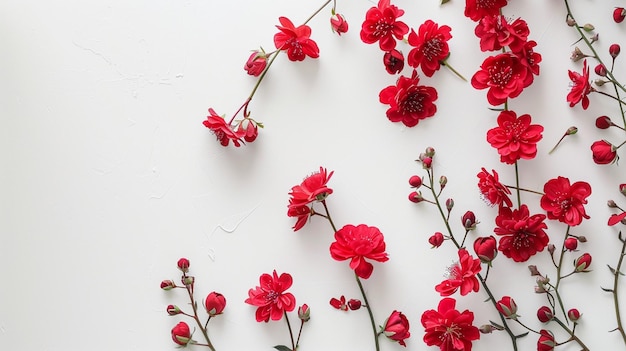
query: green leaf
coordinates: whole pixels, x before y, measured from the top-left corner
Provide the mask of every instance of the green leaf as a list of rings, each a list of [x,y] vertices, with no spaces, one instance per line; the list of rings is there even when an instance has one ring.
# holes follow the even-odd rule
[[[293,351],[290,348],[284,345],[277,345],[273,347],[279,351]]]

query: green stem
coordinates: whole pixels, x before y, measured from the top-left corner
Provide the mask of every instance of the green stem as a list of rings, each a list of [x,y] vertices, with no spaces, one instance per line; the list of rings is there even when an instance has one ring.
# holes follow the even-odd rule
[[[510,189],[514,189],[519,191],[523,191],[539,195],[544,195],[544,193],[533,190],[528,189],[524,188],[522,188],[515,186],[507,185],[503,185],[506,187]]]
[[[440,64],[446,67],[457,76],[464,81],[467,82],[467,79],[456,70],[449,64],[448,65],[447,60],[442,60],[444,61],[440,61]]]
[[[626,333],[622,323],[621,314],[619,306],[618,293],[618,284],[619,278],[621,274],[620,272],[626,251],[626,240],[621,240],[621,232],[620,234],[620,239],[622,242],[622,247],[619,258],[617,266],[613,273],[614,277],[613,287],[612,291],[616,316],[618,326],[617,329],[620,333],[623,339],[626,345]]]
[[[307,19],[303,24],[305,25],[311,20],[333,0],[328,0],[308,18]]]
[[[321,201],[326,212],[325,218],[328,220],[333,230],[333,234],[337,232],[337,229],[331,217],[325,200],[323,200]]]
[[[557,322],[570,336],[570,340],[576,341],[579,345],[579,346],[583,348],[581,351],[589,351],[589,349],[583,342],[583,341],[576,336],[573,331],[558,318],[554,316],[553,320]]]
[[[304,320],[301,320],[301,322],[298,334],[296,341],[296,346],[295,344],[296,349],[298,348],[299,344],[299,342],[301,335],[303,327],[303,326],[305,322]]]
[[[554,288],[556,295],[557,300],[562,311],[564,316],[567,316],[562,299],[559,292],[559,287],[561,280],[571,274],[565,276],[561,276],[561,271],[566,250],[565,246],[565,242],[569,235],[570,227],[568,224],[566,231],[566,234],[565,234],[560,252],[559,262],[557,266],[557,280]]]
[[[361,281],[358,275],[357,276],[355,272],[355,277],[362,296],[364,304],[368,312],[372,328],[374,335],[374,339],[375,343],[376,351],[380,351],[380,348],[378,338],[378,334],[376,330],[376,326],[375,321],[372,310]]]
[[[196,322],[207,343],[206,345],[211,351],[215,351],[215,349],[210,340],[208,335],[207,328],[203,327],[203,326],[198,316],[197,310],[197,306],[194,300],[193,295],[191,288],[191,285],[185,285],[185,287],[188,293],[188,295],[190,299],[193,311],[193,318]],[[186,273],[183,273],[183,280],[187,277]]]
[[[290,336],[292,347],[292,351],[296,351],[296,344],[295,344],[292,330],[288,316],[286,311],[284,311],[284,315],[288,328]]]
[[[614,96],[609,94],[602,91],[596,90],[592,90],[592,91],[608,97],[615,100],[620,103],[620,107],[622,105],[626,105],[626,102],[625,102],[618,98]]]
[[[519,178],[518,161],[516,161],[514,165],[515,165],[515,172],[516,188],[515,186],[516,191],[518,206],[519,209],[521,207],[521,203],[520,186]]]

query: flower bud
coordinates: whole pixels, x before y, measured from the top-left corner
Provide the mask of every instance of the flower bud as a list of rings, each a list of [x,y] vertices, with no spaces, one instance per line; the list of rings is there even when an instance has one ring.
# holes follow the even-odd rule
[[[619,44],[612,44],[611,46],[610,44],[609,51],[610,55],[614,60],[620,53],[621,49]]]
[[[476,220],[475,214],[471,211],[467,211],[462,217],[462,223],[465,229],[469,231],[475,229],[478,222]]]
[[[582,28],[584,31],[589,32],[593,31],[595,28],[592,24],[588,23],[586,23]]]
[[[421,192],[415,192],[415,191],[413,192],[408,195],[409,201],[416,203],[422,202],[424,199],[422,196]]]
[[[555,251],[555,249],[556,249],[554,244],[549,244],[547,247],[547,251],[549,252],[552,257]]]
[[[250,75],[257,77],[261,75],[261,74],[265,69],[267,65],[267,55],[262,51],[253,51],[249,57],[244,66],[244,70]]]
[[[570,251],[575,251],[578,245],[578,239],[574,237],[569,237],[565,240],[564,244],[565,248]]]
[[[171,280],[163,280],[160,285],[161,289],[166,290],[170,290],[176,287],[176,284]]]
[[[298,310],[298,315],[299,319],[303,322],[306,322],[310,320],[310,309],[308,305],[306,304],[301,305]]]
[[[547,323],[548,322],[554,318],[554,315],[551,309],[547,306],[543,306],[538,309],[537,313],[537,317],[539,321],[543,323]]]
[[[430,169],[432,164],[432,158],[430,157],[425,157],[422,161],[422,165],[424,169]]]
[[[182,271],[184,273],[188,272],[190,264],[189,260],[186,258],[180,258],[177,263],[177,265],[178,269]]]
[[[496,307],[498,310],[505,318],[510,319],[517,319],[518,315],[516,314],[517,310],[517,306],[515,302],[512,298],[508,296],[504,296],[503,298],[496,302]]]
[[[591,263],[592,259],[591,255],[587,253],[585,253],[579,257],[574,261],[575,271],[578,272],[586,272],[589,270],[587,270]]]
[[[401,345],[406,347],[404,340],[410,337],[409,326],[409,322],[405,315],[398,311],[393,311],[391,315],[386,320],[382,331],[385,336],[391,340],[396,341]]]
[[[537,265],[529,265],[528,267],[531,274],[531,276],[540,276],[541,274],[538,270],[536,266]]]
[[[166,309],[168,315],[172,316],[175,315],[182,313],[178,306],[169,304]]]
[[[351,310],[356,310],[360,309],[362,304],[360,300],[356,299],[352,299],[348,300],[348,306],[350,309]]]
[[[620,184],[619,186],[619,190],[622,194],[622,195],[626,196],[626,183],[624,184]]]
[[[187,323],[180,321],[171,331],[171,335],[172,339],[176,344],[184,346],[188,344],[191,340],[191,333],[189,327]]]
[[[595,79],[593,82],[596,86],[600,87],[607,83],[609,81],[606,81],[602,79]]]
[[[540,336],[537,343],[537,351],[552,351],[557,345],[553,334],[551,331],[542,329],[540,332]]]
[[[610,208],[616,208],[618,207],[614,200],[608,200],[607,202],[607,206]]]
[[[435,154],[435,149],[432,147],[427,147],[425,150],[425,152],[426,156],[427,156],[432,158]]]
[[[383,57],[383,61],[386,71],[390,74],[396,74],[402,71],[404,64],[405,60],[403,54],[399,51],[395,49],[386,52]]]
[[[626,11],[624,8],[620,7],[616,7],[613,12],[613,18],[616,23],[621,23],[626,17]]]
[[[258,133],[258,127],[257,123],[253,120],[249,118],[246,118],[240,122],[237,127],[237,133],[243,135],[243,139],[247,142],[252,142],[257,139]]]
[[[348,31],[348,23],[343,15],[339,14],[333,14],[330,19],[331,28],[333,32],[337,33],[339,35]]]
[[[577,133],[578,132],[578,128],[576,126],[572,126],[570,127],[566,130],[566,134],[569,135],[573,135]]]
[[[579,311],[577,309],[573,308],[566,313],[571,322],[576,322],[580,319],[581,315]]]
[[[447,177],[442,175],[439,180],[440,188],[443,189],[444,189],[446,185],[448,180],[447,181]]]
[[[497,247],[497,243],[495,237],[490,236],[488,237],[479,237],[473,242],[474,250],[478,257],[482,263],[490,264],[492,260],[496,257],[498,252]]]
[[[450,198],[446,200],[445,205],[448,212],[449,212],[453,209],[454,205],[454,200],[451,198]]]
[[[607,129],[612,126],[614,125],[610,118],[607,116],[601,116],[596,119],[595,124],[598,129]]]
[[[571,16],[567,16],[566,23],[568,26],[572,27],[578,24],[576,22]]]
[[[208,314],[212,317],[218,315],[222,313],[226,305],[226,301],[225,297],[221,294],[216,292],[212,292],[205,298],[205,308]]]
[[[193,286],[194,282],[195,282],[195,278],[192,276],[184,276],[186,277],[182,277],[181,280],[182,284],[186,286]]]
[[[583,54],[581,50],[577,47],[575,47],[575,48],[571,55],[570,59],[575,62],[576,62],[588,56],[584,54]]]
[[[594,69],[595,73],[600,76],[604,77],[607,75],[607,71],[606,67],[602,64],[598,64]]]
[[[582,243],[588,242],[587,241],[586,237],[581,235],[582,236],[578,236],[578,241]]]
[[[479,328],[480,333],[484,334],[488,334],[492,333],[495,329],[493,325],[489,324],[484,324],[486,325],[481,325]]]
[[[409,184],[411,185],[411,187],[418,189],[417,188],[421,187],[421,186],[423,182],[422,178],[420,176],[414,175],[415,176],[411,176],[409,180]]]
[[[546,276],[545,277],[540,275],[536,279],[537,284],[540,285],[545,285],[549,283],[550,282],[550,278]]]
[[[595,142],[591,146],[592,156],[594,163],[602,165],[607,164],[611,164],[617,161],[618,158],[615,146],[614,146],[609,142],[605,140],[600,140]]]
[[[444,237],[442,233],[438,232],[435,232],[428,240],[428,241],[432,246],[432,248],[437,248],[441,246],[444,240]]]

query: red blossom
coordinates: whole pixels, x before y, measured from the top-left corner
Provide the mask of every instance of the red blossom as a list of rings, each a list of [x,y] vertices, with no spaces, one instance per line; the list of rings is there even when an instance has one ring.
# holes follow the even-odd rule
[[[288,208],[288,214],[287,212],[288,217],[296,217],[297,219],[296,224],[291,228],[295,231],[297,231],[304,227],[312,213],[310,207],[306,205],[292,206],[292,202],[290,200],[290,204]]]
[[[348,311],[348,306],[346,302],[346,299],[344,295],[343,295],[338,299],[333,297],[330,301],[330,305],[337,309],[344,311]]]
[[[409,327],[409,322],[406,316],[401,312],[394,310],[384,323],[383,334],[388,338],[394,341],[396,341],[402,346],[406,347],[406,344],[404,340],[410,337]]]
[[[470,311],[466,310],[462,312],[455,310],[456,300],[452,298],[445,298],[440,301],[437,310],[428,310],[423,313],[421,317],[421,322],[425,329],[424,341],[428,346],[439,346],[441,351],[471,351],[472,347],[472,341],[480,338],[480,334],[478,328],[472,325],[474,318],[474,314]]]
[[[466,0],[466,5],[464,15],[474,21],[478,21],[482,18],[488,16],[494,16],[499,14],[501,8],[507,5],[507,0]]]
[[[322,201],[329,195],[333,193],[333,190],[326,186],[334,172],[332,170],[329,174],[326,169],[320,166],[319,172],[316,172],[304,179],[300,185],[293,186],[289,194],[291,197],[289,207],[298,207],[303,205],[307,205],[315,201]]]
[[[497,226],[494,230],[495,234],[501,236],[498,248],[505,256],[510,258],[517,262],[525,262],[533,255],[545,248],[549,242],[549,238],[545,231],[548,227],[544,222],[546,216],[542,214],[538,214],[530,216],[528,208],[525,204],[522,204],[519,209],[513,209],[506,207],[501,207],[498,215],[495,220]]]
[[[519,18],[510,23],[507,20],[503,15],[497,15],[493,16],[488,16],[481,18],[475,29],[475,34],[480,40],[480,49],[483,51],[497,51],[509,46],[512,52],[516,52],[521,51],[527,40],[530,31],[525,21]]]
[[[626,218],[626,212],[624,212],[620,214],[612,214],[610,217],[608,221],[608,225],[611,226],[615,225],[618,223],[619,223]]]
[[[312,58],[316,58],[319,57],[319,49],[315,41],[310,38],[311,32],[311,28],[306,25],[295,27],[291,20],[285,17],[280,17],[279,19],[280,25],[275,26],[281,31],[274,35],[274,39],[275,47],[279,50],[286,50],[288,57],[291,61],[303,61],[308,56]]]
[[[589,105],[589,101],[588,94],[591,93],[592,89],[589,79],[589,68],[587,64],[586,60],[584,60],[583,65],[583,69],[582,74],[569,70],[568,71],[570,80],[572,81],[571,89],[567,96],[567,102],[569,102],[571,107],[575,106],[577,103],[581,102],[582,108],[587,109]]]
[[[409,31],[409,27],[401,21],[396,20],[404,14],[404,10],[400,9],[396,6],[390,4],[390,0],[380,0],[377,7],[370,8],[366,13],[366,17],[362,25],[360,35],[361,39],[364,43],[371,44],[378,42],[381,50],[386,51],[390,51],[396,47],[396,40],[402,40],[404,36]]]
[[[471,256],[466,249],[459,249],[458,251],[459,261],[448,268],[448,278],[436,286],[435,289],[442,296],[449,296],[456,292],[460,288],[460,295],[466,295],[472,291],[477,292],[480,285],[476,274],[481,271],[481,264],[480,259],[476,259]]]
[[[490,205],[494,205],[512,207],[512,202],[508,195],[510,195],[511,191],[499,181],[498,173],[492,169],[493,175],[487,172],[485,168],[481,168],[481,172],[476,175],[479,179],[478,186],[480,190],[482,198]]]
[[[593,143],[591,146],[593,161],[597,164],[603,165],[606,164],[611,164],[618,159],[616,148],[609,142],[605,140],[601,140]]]
[[[241,138],[245,135],[240,132],[235,130],[228,124],[227,124],[223,117],[218,115],[212,108],[209,108],[209,115],[205,121],[203,121],[204,126],[211,130],[219,141],[222,146],[227,146],[231,140],[235,146],[238,147],[242,144]]]
[[[378,228],[361,224],[357,226],[351,225],[346,225],[335,233],[335,240],[330,247],[330,252],[333,259],[341,261],[350,259],[350,268],[354,270],[357,276],[366,279],[370,277],[373,271],[373,265],[365,260],[368,259],[380,262],[384,262],[389,259],[385,251],[386,247],[383,235]]]
[[[335,14],[331,16],[330,21],[332,31],[336,33],[337,33],[340,37],[342,33],[346,33],[348,30],[348,23],[343,15],[339,14]]]
[[[490,236],[488,237],[478,237],[474,242],[473,246],[476,254],[482,263],[490,264],[494,260],[497,255],[498,250],[497,247],[497,243],[495,237]]]
[[[508,98],[514,98],[518,96],[531,80],[527,80],[528,70],[517,56],[511,53],[503,53],[498,55],[487,57],[481,66],[481,69],[473,75],[471,82],[472,86],[477,89],[488,89],[487,95],[487,99],[490,104],[494,106],[505,103]]]
[[[554,337],[553,333],[551,331],[542,329],[540,332],[540,336],[537,343],[537,351],[550,351],[554,350],[554,349],[557,344]]]
[[[186,346],[191,340],[191,334],[190,329],[187,323],[180,321],[171,331],[171,335],[172,339],[175,343],[179,345]]]
[[[290,293],[285,292],[292,284],[292,276],[287,273],[283,273],[279,276],[275,270],[272,275],[265,273],[260,276],[260,285],[248,291],[249,296],[244,302],[257,307],[256,318],[257,322],[268,322],[270,319],[275,320],[280,320],[285,312],[289,312],[294,310],[296,305],[295,297]]]
[[[404,67],[404,63],[405,59],[401,51],[394,49],[393,50],[386,52],[383,57],[383,62],[385,66],[386,71],[390,74],[396,74],[402,71]]]
[[[544,186],[544,194],[540,201],[541,206],[547,213],[548,219],[555,219],[572,226],[578,225],[582,222],[583,218],[587,219],[591,218],[587,215],[583,205],[588,203],[586,198],[592,194],[591,186],[586,182],[579,181],[570,185],[569,179],[564,177],[559,176],[558,178],[548,180]]]
[[[396,85],[389,86],[383,89],[378,96],[381,103],[391,105],[386,112],[388,119],[393,122],[401,122],[408,127],[412,127],[418,124],[420,120],[433,116],[436,112],[437,108],[434,102],[438,97],[436,89],[432,87],[419,85],[419,77],[414,69],[412,77],[400,76],[397,81]]]
[[[249,57],[247,61],[244,66],[244,70],[250,75],[257,77],[264,71],[267,65],[267,57],[264,52],[260,51],[254,51]]]
[[[413,29],[408,36],[408,44],[414,47],[407,56],[408,64],[412,67],[416,68],[420,66],[422,71],[427,77],[431,77],[435,71],[439,70],[442,62],[449,56],[449,49],[447,41],[451,39],[452,35],[450,34],[451,28],[446,25],[440,26],[431,20],[428,20],[419,27],[417,34]]]
[[[540,71],[539,63],[542,61],[542,56],[533,49],[537,44],[535,41],[531,40],[526,42],[523,46],[520,51],[514,52],[515,55],[518,56],[522,64],[529,70],[529,74],[527,75],[527,79],[530,79],[530,83],[527,83],[526,86],[530,85],[530,84],[534,78],[534,75],[539,75]]]
[[[542,138],[543,126],[536,124],[531,124],[531,115],[525,114],[518,117],[514,111],[502,111],[497,118],[498,127],[490,129],[487,133],[487,141],[499,151],[501,163],[513,164],[520,159],[531,159],[535,157],[537,153],[537,144]]]

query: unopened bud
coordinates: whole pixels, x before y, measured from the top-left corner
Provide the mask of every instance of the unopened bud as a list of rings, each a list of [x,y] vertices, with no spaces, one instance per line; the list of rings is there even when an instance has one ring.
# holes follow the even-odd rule
[[[595,73],[600,76],[604,77],[607,75],[607,71],[606,67],[602,64],[598,64],[594,69]]]
[[[348,302],[348,307],[352,310],[357,310],[361,308],[362,304],[362,303],[360,300],[356,299],[350,299]]]
[[[421,192],[415,192],[415,191],[413,192],[408,195],[409,201],[416,203],[422,202],[424,199],[422,196]]]
[[[177,263],[177,265],[178,269],[185,273],[188,272],[190,264],[189,260],[186,258],[180,258]]]
[[[182,312],[178,306],[174,305],[168,305],[166,310],[167,310],[168,315],[172,316],[175,315],[182,313]]]
[[[454,201],[452,198],[448,198],[445,203],[447,211],[450,212],[454,206]]]
[[[614,59],[619,55],[621,50],[620,45],[616,44],[612,44],[609,48],[609,52],[611,57]]]
[[[194,284],[195,278],[192,276],[185,276],[181,278],[181,282],[186,286],[189,286]]]
[[[413,187],[417,189],[418,188],[421,186],[423,181],[421,177],[416,175],[415,175],[411,177],[410,176],[409,183],[410,184],[412,188]]]
[[[578,47],[575,47],[575,48],[571,55],[570,59],[575,62],[576,62],[588,56],[584,54],[583,53]]]
[[[596,86],[600,87],[607,83],[609,81],[606,81],[602,79],[596,79],[593,81]]]
[[[424,169],[430,169],[432,164],[432,158],[430,157],[425,157],[422,161],[422,165]]]
[[[570,237],[565,240],[564,245],[567,250],[572,251],[576,250],[576,249],[578,245],[578,239],[574,237]]]
[[[425,153],[427,156],[432,158],[435,154],[435,149],[432,147],[428,147],[425,149]]]
[[[442,175],[439,180],[440,187],[441,189],[445,188],[446,185],[448,180],[447,181],[447,177]]]
[[[566,132],[567,135],[573,135],[577,133],[578,132],[578,128],[576,126],[572,126],[568,128]]]
[[[587,240],[585,236],[578,236],[578,241],[582,243],[588,242],[587,241]]]
[[[531,276],[538,276],[542,274],[538,271],[536,265],[529,265],[528,267],[531,274]]]
[[[619,190],[622,194],[622,195],[626,196],[626,183],[624,184],[620,184],[619,186]]]
[[[306,322],[310,320],[310,309],[308,305],[307,304],[303,304],[303,305],[299,307],[298,312],[298,317],[303,321],[301,322]]]
[[[549,244],[547,247],[547,249],[551,256],[554,254],[555,250],[556,249],[554,244]]]
[[[616,23],[621,23],[626,17],[626,10],[622,7],[616,7],[614,10],[613,14],[613,18]]]
[[[607,206],[610,208],[616,208],[618,207],[614,200],[608,200],[607,202]]]
[[[608,116],[601,116],[596,119],[595,124],[598,129],[607,129],[609,128],[614,124]]]
[[[590,36],[590,44],[592,44],[597,41],[599,40],[599,34],[598,33],[594,34],[591,38]]]
[[[576,22],[572,17],[568,16],[566,20],[566,24],[571,27],[575,26],[576,24]]]
[[[489,334],[493,332],[494,328],[491,324],[486,324],[479,327],[479,329],[480,333],[485,334]]]
[[[584,31],[589,32],[593,31],[595,28],[592,24],[588,23],[586,23],[582,28]]]
[[[476,220],[475,214],[471,211],[467,211],[462,217],[462,223],[465,229],[469,231],[475,229],[478,222]]]
[[[176,287],[176,284],[171,280],[163,280],[160,285],[161,289],[166,290],[170,290]]]
[[[580,319],[581,315],[579,311],[577,309],[573,308],[567,312],[568,317],[572,322],[576,322]]]

